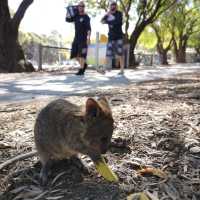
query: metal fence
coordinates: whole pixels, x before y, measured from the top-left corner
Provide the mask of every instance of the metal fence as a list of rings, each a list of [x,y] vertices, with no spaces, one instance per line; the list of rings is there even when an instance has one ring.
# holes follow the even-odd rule
[[[36,65],[37,65],[38,70],[41,70],[46,67],[50,68],[54,66],[60,67],[63,66],[69,65],[73,67],[79,66],[77,65],[79,64],[75,61],[70,60],[70,53],[71,49],[66,47],[60,47],[48,45],[44,45],[40,44],[36,47],[34,47],[34,49],[27,53],[28,57],[32,57],[30,61]],[[90,67],[98,67],[106,65],[106,43],[100,43],[99,37],[99,33],[97,33],[96,36],[96,43],[90,45],[89,44],[87,61]],[[156,53],[152,54],[142,53],[136,53],[136,61],[141,65],[147,66],[158,65],[160,64],[160,60],[158,55]],[[124,59],[125,67],[128,67],[129,65],[130,49],[129,45],[125,45],[124,48]],[[195,53],[187,53],[186,60],[186,61],[190,63],[198,61]],[[174,60],[172,54],[168,54],[168,59],[169,63],[174,63]],[[115,63],[115,59],[113,59],[113,63]],[[33,54],[32,56],[28,55]]]
[[[70,48],[61,47],[51,46],[44,45],[40,44],[39,47],[39,51],[38,66],[38,70],[42,70],[43,68],[43,64],[46,63],[47,65],[51,65],[51,64],[55,65],[55,63],[58,63],[60,65],[64,64],[69,57]],[[45,57],[45,51],[51,51],[52,51],[51,54],[49,52],[47,53],[47,57]]]

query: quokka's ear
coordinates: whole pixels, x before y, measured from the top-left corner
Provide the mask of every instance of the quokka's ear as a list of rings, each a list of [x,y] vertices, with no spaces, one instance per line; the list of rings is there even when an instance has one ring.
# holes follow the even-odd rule
[[[99,97],[98,100],[98,102],[101,102],[106,105],[109,106],[108,99],[107,101],[106,97],[102,96],[104,97]]]
[[[86,115],[88,116],[97,117],[100,111],[100,108],[97,102],[98,101],[96,101],[92,98],[88,98],[86,102]]]
[[[112,114],[109,104],[108,99],[107,101],[106,97],[100,97],[98,100],[98,102],[103,111],[108,114]]]

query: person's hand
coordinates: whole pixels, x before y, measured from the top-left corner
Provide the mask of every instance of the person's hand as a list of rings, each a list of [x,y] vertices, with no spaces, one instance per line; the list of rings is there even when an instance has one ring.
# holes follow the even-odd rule
[[[106,14],[108,17],[111,13],[111,11],[108,11]]]

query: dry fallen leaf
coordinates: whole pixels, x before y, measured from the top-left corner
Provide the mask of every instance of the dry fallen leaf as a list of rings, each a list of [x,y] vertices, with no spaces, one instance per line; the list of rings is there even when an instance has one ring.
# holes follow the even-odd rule
[[[190,153],[196,154],[200,153],[200,147],[196,146],[191,148],[190,149]]]
[[[152,168],[145,168],[138,171],[138,172],[140,175],[151,174],[158,177],[163,178],[167,178],[167,173],[160,169]]]
[[[44,197],[48,192],[49,191],[44,191],[44,192],[40,194],[33,199],[31,200],[38,200]]]
[[[157,191],[153,191],[153,193],[152,193],[147,190],[145,190],[145,192],[151,200],[159,200],[158,196],[158,192]]]
[[[51,185],[53,186],[57,180],[65,174],[66,174],[66,172],[62,172],[60,173],[52,180]]]
[[[16,194],[17,194],[27,188],[27,186],[23,186],[16,188],[10,191],[11,193]]]
[[[0,140],[0,149],[3,149],[12,148],[10,145],[5,142],[1,142]]]
[[[129,195],[127,198],[127,200],[150,200],[144,192],[140,192],[142,193],[137,193]]]
[[[63,195],[61,196],[49,197],[45,198],[48,200],[58,200],[63,198],[64,196]]]

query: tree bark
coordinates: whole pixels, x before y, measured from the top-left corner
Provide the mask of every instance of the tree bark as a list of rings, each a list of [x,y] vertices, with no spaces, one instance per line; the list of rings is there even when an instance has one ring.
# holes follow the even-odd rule
[[[13,18],[11,18],[8,6],[8,0],[1,0],[0,9],[0,67],[1,71],[12,72],[14,72],[34,71],[34,70],[33,66],[25,61],[25,57],[22,48],[19,43],[18,40],[18,31],[20,23],[27,9],[31,4],[34,0],[23,0]]]
[[[184,40],[181,36],[179,39],[178,45],[175,39],[173,41],[174,50],[175,58],[176,63],[186,63],[186,50],[187,38],[184,38]]]
[[[175,51],[176,64],[177,63],[186,63],[186,49],[182,47],[178,49]]]
[[[200,56],[200,47],[196,47],[195,50],[198,56]]]
[[[133,67],[134,68],[138,66],[139,64],[136,59],[135,54],[135,49],[139,38],[141,34],[144,30],[146,26],[146,23],[144,22],[142,23],[138,26],[135,29],[131,35],[129,42],[130,44],[130,56],[129,63],[130,67]]]
[[[161,66],[162,65],[168,65],[169,63],[168,62],[167,53],[168,51],[164,49],[157,49],[157,50],[159,57]]]
[[[153,28],[153,29],[157,38],[157,45],[156,43],[157,51],[159,56],[160,64],[164,65],[168,65],[168,61],[167,54],[170,49],[172,45],[173,39],[173,34],[169,42],[167,47],[164,47],[164,37],[163,39],[159,30],[160,29],[162,28],[160,27],[159,27],[154,24],[153,23],[151,27]]]

